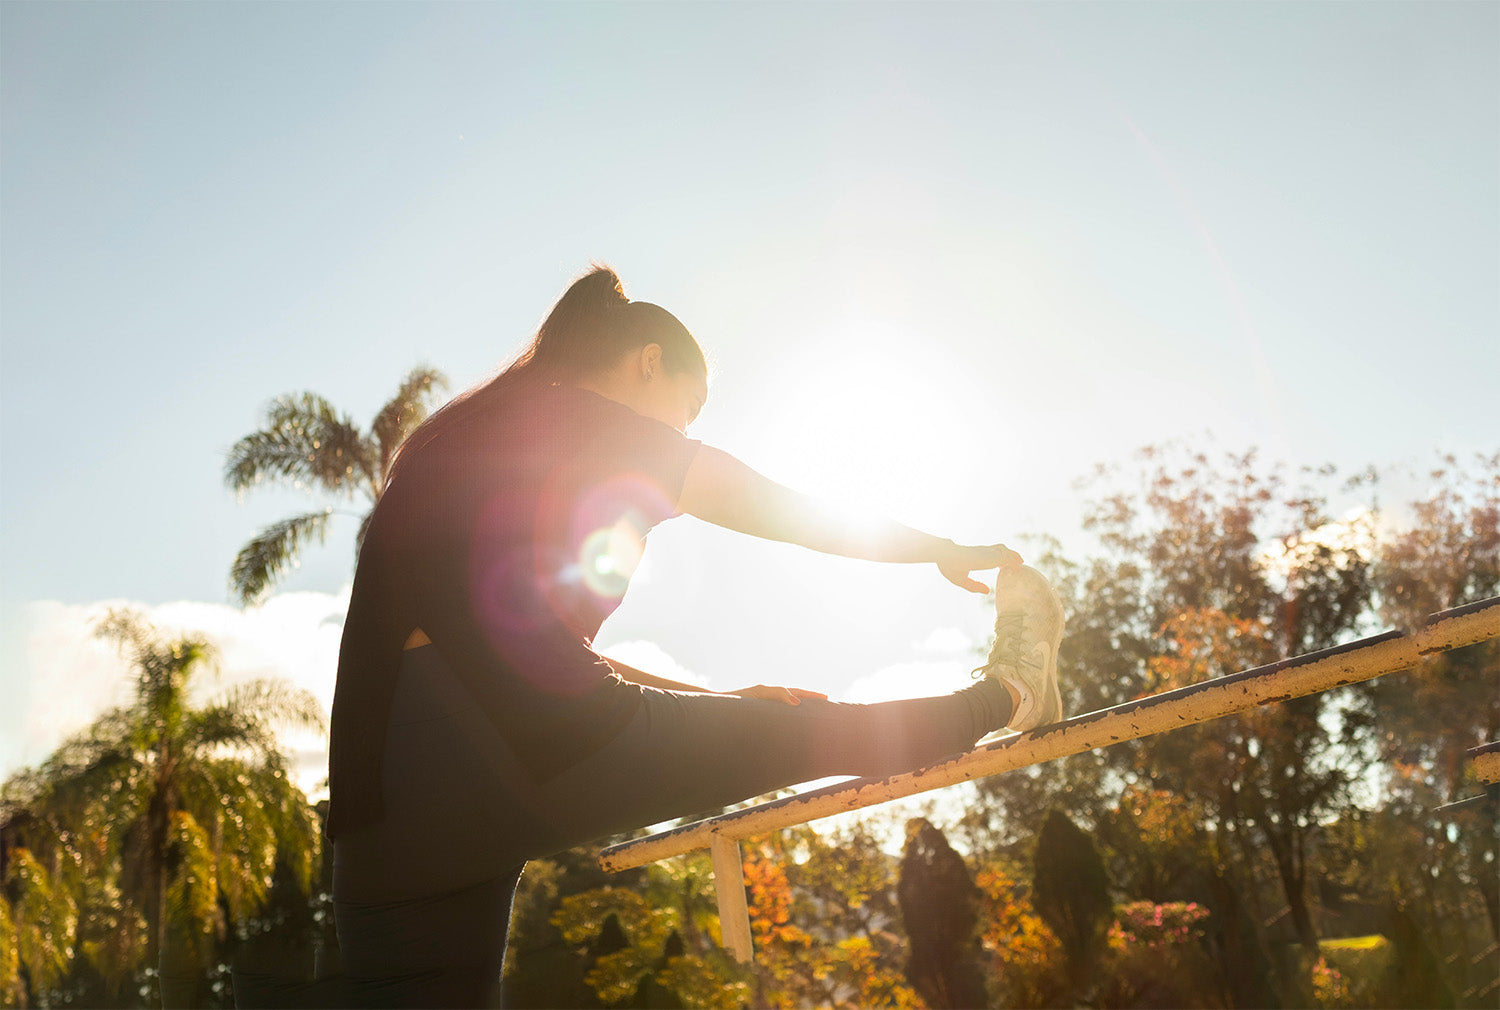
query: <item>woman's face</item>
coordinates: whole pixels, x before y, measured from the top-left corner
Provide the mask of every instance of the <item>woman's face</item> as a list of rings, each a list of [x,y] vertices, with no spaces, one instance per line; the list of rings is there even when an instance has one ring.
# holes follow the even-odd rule
[[[581,385],[629,407],[638,413],[660,421],[684,433],[700,412],[708,396],[706,374],[692,371],[676,372],[665,366],[661,345],[653,343],[627,353],[611,368]]]
[[[706,378],[688,372],[673,373],[663,368],[655,372],[640,388],[639,401],[632,405],[637,412],[663,422],[684,433],[698,415],[706,401],[708,395]]]

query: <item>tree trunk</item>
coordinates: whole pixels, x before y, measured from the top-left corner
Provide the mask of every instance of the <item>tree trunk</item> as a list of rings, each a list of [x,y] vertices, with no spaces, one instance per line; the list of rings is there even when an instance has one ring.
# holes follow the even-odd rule
[[[1262,829],[1271,849],[1298,942],[1314,955],[1318,954],[1318,938],[1306,901],[1303,870],[1296,865],[1295,855],[1288,840],[1280,836],[1269,823],[1263,822]]]

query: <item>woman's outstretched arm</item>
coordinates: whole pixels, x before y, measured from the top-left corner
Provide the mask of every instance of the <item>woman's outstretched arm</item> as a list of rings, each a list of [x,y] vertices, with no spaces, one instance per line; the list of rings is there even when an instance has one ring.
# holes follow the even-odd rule
[[[1021,564],[1020,556],[1003,545],[962,546],[881,517],[851,516],[823,502],[772,481],[729,454],[705,445],[698,450],[687,472],[678,505],[684,512],[717,525],[768,540],[797,544],[821,552],[865,560],[902,563],[934,563],[949,581],[960,587],[980,594],[990,588],[970,577],[969,572]]]

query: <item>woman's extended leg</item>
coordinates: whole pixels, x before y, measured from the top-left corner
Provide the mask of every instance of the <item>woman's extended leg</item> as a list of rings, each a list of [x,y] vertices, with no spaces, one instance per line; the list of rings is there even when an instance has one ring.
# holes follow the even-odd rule
[[[953,694],[864,705],[808,700],[798,705],[717,695],[686,694],[642,688],[643,704],[627,727],[604,748],[537,788],[531,806],[559,837],[572,844],[739,801],[783,787],[831,775],[881,776],[902,773],[968,749],[982,736],[1005,725],[1011,713],[1010,695],[998,682],[987,679]]]

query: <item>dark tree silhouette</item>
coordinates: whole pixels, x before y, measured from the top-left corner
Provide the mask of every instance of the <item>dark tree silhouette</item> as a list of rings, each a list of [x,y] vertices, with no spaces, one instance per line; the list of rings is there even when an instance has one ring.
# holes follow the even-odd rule
[[[922,817],[909,820],[898,885],[898,900],[910,944],[910,956],[906,971],[909,980],[928,1005],[935,1008],[983,1007],[986,1003],[983,973],[978,962],[976,931],[980,895],[968,868],[940,830]]]
[[[1052,809],[1048,814],[1037,839],[1033,901],[1037,911],[1062,944],[1070,977],[1078,993],[1087,994],[1094,984],[1095,970],[1112,914],[1108,880],[1103,862],[1091,838],[1058,810]]]

